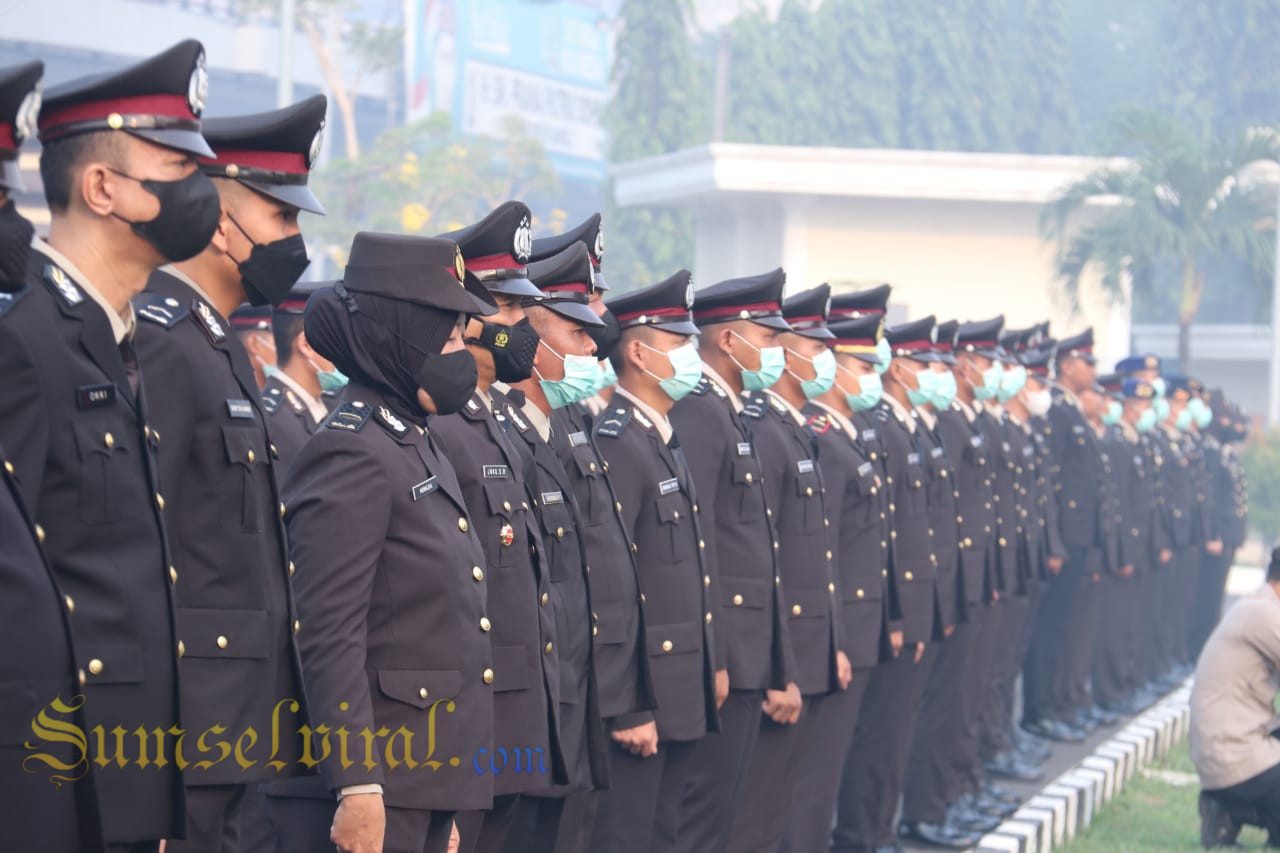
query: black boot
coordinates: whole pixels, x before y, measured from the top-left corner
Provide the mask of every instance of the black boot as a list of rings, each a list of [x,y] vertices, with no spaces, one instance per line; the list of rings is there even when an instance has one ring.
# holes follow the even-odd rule
[[[1201,844],[1206,849],[1240,846],[1236,842],[1241,826],[1221,801],[1201,791],[1198,801],[1198,808],[1201,820]]]

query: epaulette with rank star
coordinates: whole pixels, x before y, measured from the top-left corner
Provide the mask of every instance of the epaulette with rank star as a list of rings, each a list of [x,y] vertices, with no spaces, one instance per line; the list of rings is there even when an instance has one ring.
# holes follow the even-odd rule
[[[357,400],[345,404],[333,411],[325,424],[326,428],[357,432],[362,428],[372,415],[372,409],[362,401]]]
[[[810,416],[806,422],[806,427],[810,429],[815,435],[825,434],[835,423],[825,414],[818,413]]]
[[[708,378],[704,375],[689,393],[691,393],[697,396],[705,396],[710,390],[712,384]]]
[[[143,292],[135,302],[135,310],[138,317],[159,325],[167,330],[171,329],[189,313],[189,309],[181,304],[179,300],[159,294]]]
[[[262,397],[262,407],[270,414],[274,414],[279,407],[280,401],[280,397],[271,395],[278,394],[278,389],[273,389],[268,390]]]
[[[284,396],[290,407],[296,414],[302,414],[306,409],[305,405],[291,389],[284,390]]]
[[[29,292],[29,288],[25,287],[15,292],[0,292],[0,317],[4,316],[10,310]]]
[[[754,419],[758,419],[762,418],[767,410],[766,402],[761,397],[754,397],[744,403],[743,414]]]
[[[596,427],[596,434],[598,435],[616,438],[622,435],[632,419],[635,409],[618,408],[608,409],[600,419]]]

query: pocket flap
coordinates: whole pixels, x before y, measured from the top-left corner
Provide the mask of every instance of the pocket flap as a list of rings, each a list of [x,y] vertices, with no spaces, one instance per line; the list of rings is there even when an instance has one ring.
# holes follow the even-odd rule
[[[732,472],[732,480],[735,484],[746,485],[752,485],[759,484],[761,479],[758,461],[752,457],[742,457],[733,459]]]
[[[648,655],[656,657],[697,652],[702,649],[703,635],[703,624],[697,621],[664,625],[646,625]]]
[[[81,461],[96,455],[109,456],[116,452],[124,452],[125,448],[121,439],[125,437],[122,429],[124,425],[100,421],[72,422],[72,428]]]
[[[594,609],[596,614],[594,643],[598,645],[614,645],[626,642],[628,637],[628,622],[626,616],[626,610],[621,604],[615,603],[595,605]]]
[[[248,467],[254,464],[266,464],[267,456],[264,441],[260,430],[254,427],[244,426],[224,426],[222,430],[226,459],[229,464],[237,464]]]
[[[201,658],[259,659],[268,658],[272,645],[270,618],[266,611],[199,608],[177,608],[175,618],[178,637],[183,643],[185,656]]]
[[[655,502],[658,518],[661,523],[676,524],[688,513],[683,493],[677,492],[667,495],[660,495]],[[684,508],[684,513],[680,512]]]
[[[523,645],[497,646],[492,647],[492,667],[494,671],[493,692],[505,692],[528,689],[529,684],[529,656],[527,646]]]
[[[520,508],[523,500],[521,488],[512,480],[498,480],[483,483],[483,489],[488,505],[489,515],[511,518],[514,511]]]
[[[722,577],[720,585],[721,589],[721,604],[725,607],[738,607],[754,609],[764,609],[771,603],[774,584],[763,579]]]
[[[424,710],[437,701],[455,698],[459,693],[461,686],[461,673],[456,670],[380,670],[377,675],[379,689],[388,698]]]
[[[785,591],[786,612],[790,618],[808,618],[827,617],[830,612],[832,600],[832,594],[827,588],[813,588],[807,589]]]
[[[795,479],[797,495],[801,497],[816,497],[820,492],[821,488],[821,484],[816,470],[805,472],[798,472]]]
[[[589,443],[572,448],[572,456],[580,476],[590,478],[602,476],[602,463],[597,457],[593,447]]]

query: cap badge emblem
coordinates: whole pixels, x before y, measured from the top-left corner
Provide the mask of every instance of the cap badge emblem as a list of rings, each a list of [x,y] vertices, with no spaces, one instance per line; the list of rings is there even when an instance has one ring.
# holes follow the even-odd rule
[[[530,219],[526,215],[520,222],[515,232],[513,243],[513,253],[517,261],[521,263],[527,263],[532,254],[532,237]]]
[[[189,80],[187,97],[189,106],[193,114],[198,117],[202,114],[206,104],[208,89],[208,78],[205,55],[202,50],[197,56],[196,61]]]

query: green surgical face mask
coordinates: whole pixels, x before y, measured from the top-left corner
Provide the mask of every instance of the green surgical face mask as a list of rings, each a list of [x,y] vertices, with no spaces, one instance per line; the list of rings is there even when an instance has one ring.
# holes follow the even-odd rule
[[[1180,431],[1188,431],[1192,422],[1192,413],[1189,408],[1184,408],[1176,415],[1174,425]]]
[[[878,405],[883,395],[883,387],[880,374],[874,372],[867,374],[860,374],[853,377],[857,380],[859,389],[858,393],[846,393],[846,400],[853,411],[868,411]]]
[[[572,355],[562,356],[549,347],[545,342],[539,341],[541,345],[564,362],[564,377],[557,380],[547,380],[538,375],[540,385],[552,409],[558,409],[591,396],[595,391],[599,369],[597,360],[593,357]]]
[[[801,387],[806,399],[812,399],[823,394],[831,388],[834,383],[836,368],[836,361],[833,353],[829,350],[824,350],[810,360],[792,351],[792,355],[803,360],[809,361],[815,372],[815,378],[806,380],[799,380]]]
[[[1170,411],[1170,405],[1167,399],[1159,397],[1152,402],[1152,408],[1157,422],[1161,423],[1168,419]]]
[[[936,377],[940,375],[933,372],[931,368],[926,367],[915,372],[918,388],[907,388],[909,402],[916,407],[928,404],[933,390],[936,386]]]
[[[886,339],[882,337],[876,344],[876,353],[880,360],[875,366],[877,374],[882,375],[888,370],[892,357],[892,351],[891,347]]]
[[[1026,384],[1026,368],[1020,364],[1013,367],[1002,370],[998,392],[998,398],[1001,403],[1006,402],[1016,396]]]
[[[974,387],[974,396],[980,400],[989,400],[996,397],[1000,390],[1003,374],[1003,366],[998,362],[993,362],[990,367],[981,373],[982,384]]]
[[[1135,429],[1140,433],[1147,433],[1151,431],[1157,423],[1157,414],[1153,408],[1148,408],[1141,413],[1135,424]]]
[[[734,363],[739,366],[744,389],[748,391],[757,391],[764,390],[774,385],[781,376],[785,368],[785,352],[781,346],[773,346],[761,348],[755,346],[736,332],[732,333],[748,346],[757,351],[760,355],[761,366],[758,370],[747,370],[734,358]]]
[[[674,401],[678,401],[689,394],[700,383],[703,373],[703,366],[696,348],[691,341],[672,350],[663,352],[641,342],[642,346],[654,352],[660,352],[666,355],[673,369],[673,376],[668,378],[659,378],[651,372],[645,371],[647,375],[659,379],[659,385],[663,392]]]
[[[1117,424],[1121,419],[1123,407],[1118,401],[1112,400],[1108,402],[1108,407],[1101,417],[1102,424],[1109,426]]]
[[[929,401],[937,411],[944,411],[949,409],[957,394],[957,386],[954,374],[950,371],[943,373],[937,373],[931,389]]]
[[[1191,412],[1192,422],[1201,430],[1205,429],[1213,422],[1213,413],[1211,408],[1200,398],[1194,398],[1188,403],[1188,408]]]

